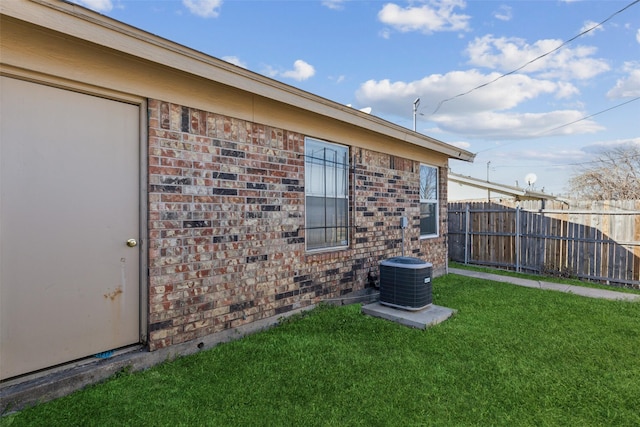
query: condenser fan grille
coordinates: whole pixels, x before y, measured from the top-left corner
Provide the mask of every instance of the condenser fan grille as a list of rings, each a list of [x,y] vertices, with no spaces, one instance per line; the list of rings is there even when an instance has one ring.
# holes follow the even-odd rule
[[[431,282],[432,268],[432,264],[417,258],[409,257],[395,257],[380,262],[380,303],[386,305],[413,311],[425,308],[432,303],[432,286]]]

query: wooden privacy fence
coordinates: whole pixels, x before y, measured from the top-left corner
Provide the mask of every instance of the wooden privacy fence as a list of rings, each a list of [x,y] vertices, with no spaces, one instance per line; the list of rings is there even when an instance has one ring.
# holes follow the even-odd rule
[[[469,203],[461,202],[449,203],[448,218],[448,233],[449,259],[464,263],[500,267],[523,272],[548,273],[581,278],[611,284],[640,288],[640,199],[631,201],[593,202],[526,201],[501,203]]]

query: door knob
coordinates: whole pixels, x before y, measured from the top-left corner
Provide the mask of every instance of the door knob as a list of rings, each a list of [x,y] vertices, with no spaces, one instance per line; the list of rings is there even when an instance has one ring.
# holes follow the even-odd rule
[[[133,247],[137,246],[138,243],[136,239],[128,239],[126,243],[128,247]]]

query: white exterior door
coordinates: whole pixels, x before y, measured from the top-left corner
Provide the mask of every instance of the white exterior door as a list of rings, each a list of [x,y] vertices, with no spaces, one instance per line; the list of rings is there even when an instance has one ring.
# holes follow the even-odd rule
[[[0,76],[0,378],[5,379],[139,342],[140,286],[140,245],[127,246],[128,239],[139,240],[140,162],[140,106]]]

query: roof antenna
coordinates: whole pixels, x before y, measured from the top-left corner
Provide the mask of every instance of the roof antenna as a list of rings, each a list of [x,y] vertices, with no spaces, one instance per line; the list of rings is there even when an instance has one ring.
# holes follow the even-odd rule
[[[416,129],[416,123],[417,109],[420,104],[420,98],[416,98],[416,99],[413,103],[413,130],[415,133]]]

